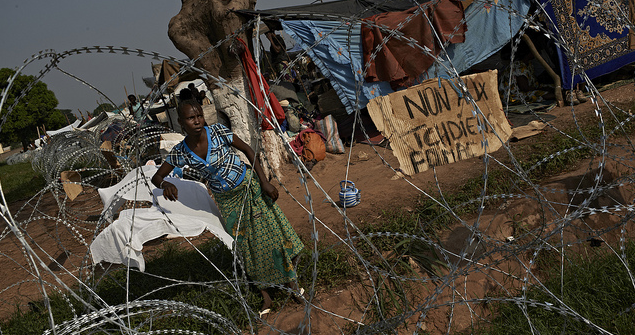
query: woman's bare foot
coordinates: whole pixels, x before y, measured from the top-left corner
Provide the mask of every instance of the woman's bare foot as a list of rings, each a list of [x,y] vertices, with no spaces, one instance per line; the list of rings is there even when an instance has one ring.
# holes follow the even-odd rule
[[[260,317],[270,312],[271,310],[272,301],[270,296],[266,290],[261,290],[260,292],[263,298],[263,304],[261,308],[259,313]]]
[[[304,297],[304,289],[299,287],[297,281],[293,280],[287,284],[288,286],[292,291],[292,297],[294,301],[301,304]]]

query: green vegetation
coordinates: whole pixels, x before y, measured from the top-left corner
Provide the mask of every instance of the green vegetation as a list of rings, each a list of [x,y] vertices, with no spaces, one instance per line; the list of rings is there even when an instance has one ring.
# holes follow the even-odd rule
[[[545,288],[534,286],[528,290],[526,299],[535,301],[535,304],[518,305],[513,302],[502,302],[494,304],[493,310],[496,316],[490,324],[482,324],[477,334],[486,334],[597,334],[601,332],[587,325],[583,318],[612,334],[632,334],[635,323],[635,315],[632,304],[635,299],[635,291],[630,275],[635,269],[635,243],[631,242],[626,247],[626,258],[624,262],[616,255],[605,248],[592,248],[588,256],[576,255],[565,261],[564,271],[560,274],[560,264],[554,261],[547,270],[545,277],[550,279],[543,281]],[[549,295],[546,290],[554,293],[556,297]],[[525,307],[527,315],[522,312]],[[570,312],[578,313],[578,317]],[[530,324],[535,328],[532,332]],[[563,304],[571,308],[563,307]]]
[[[219,240],[214,239],[197,246],[202,254],[194,250],[186,250],[173,242],[164,242],[159,250],[157,257],[147,262],[145,272],[132,271],[128,272],[124,268],[108,273],[94,288],[95,292],[111,306],[123,304],[127,301],[155,299],[177,301],[215,311],[245,330],[248,326],[248,318],[244,307],[234,290],[224,278],[233,278],[233,255]],[[29,303],[30,309],[26,311],[17,310],[13,317],[0,324],[3,334],[38,334],[49,328],[47,313],[41,300]],[[206,322],[182,315],[176,314],[169,316],[167,312],[163,317],[156,317],[150,326],[142,323],[147,317],[142,315],[131,318],[132,326],[138,326],[140,331],[164,329],[187,329],[208,334],[219,334],[218,330]],[[51,298],[56,325],[73,317],[71,306],[79,313],[88,311],[81,305],[61,295],[56,295]],[[256,310],[262,303],[260,295],[249,288],[242,287],[244,298],[252,309]],[[78,296],[90,296],[77,289]],[[208,262],[212,259],[217,269]],[[94,302],[95,308],[100,308],[99,303]],[[126,298],[126,286],[130,294]]]
[[[71,109],[58,109],[59,112],[64,116],[66,121],[64,122],[71,124],[69,123],[73,123],[78,118],[73,113]]]
[[[130,272],[128,291],[128,300],[140,299],[156,299],[180,301],[203,308],[216,311],[240,327],[246,327],[248,319],[236,293],[224,279],[233,277],[233,257],[230,251],[218,240],[214,239],[197,247],[205,257],[194,250],[185,250],[174,242],[164,242],[161,247],[159,256],[147,263],[145,273]],[[123,269],[114,273],[106,280],[100,283],[96,289],[96,293],[111,305],[120,304],[126,302],[126,271]],[[206,332],[213,331],[203,322],[195,322],[187,318],[183,320],[169,318],[154,322],[154,329],[165,327],[181,328]],[[257,310],[261,303],[261,298],[259,294],[244,287],[245,298],[253,310]],[[214,266],[210,265],[209,260],[213,260]],[[156,274],[161,277],[156,277],[148,274]],[[213,285],[214,289],[208,287]]]
[[[345,285],[350,281],[357,278],[359,272],[354,266],[354,260],[349,259],[349,253],[341,248],[335,247],[328,247],[318,243],[318,250],[317,254],[313,252],[312,245],[305,243],[305,247],[299,255],[300,259],[297,266],[296,272],[297,272],[301,287],[307,287],[311,284],[313,271],[314,257],[318,257],[318,262],[316,266],[317,276],[316,286],[321,290],[327,290]]]
[[[8,165],[5,163],[0,163],[0,179],[7,203],[11,203],[15,201],[28,199],[41,190],[45,185],[45,180],[41,175],[33,171],[30,162],[18,163],[20,164]]]
[[[0,142],[5,144],[18,142],[31,141],[37,138],[37,127],[45,126],[47,130],[57,129],[67,124],[66,118],[60,111],[55,109],[58,103],[54,93],[47,88],[47,85],[42,82],[36,82],[26,96],[22,97],[14,108],[4,124],[0,133]],[[30,84],[35,80],[35,76],[18,75],[7,95],[7,98],[0,115],[4,116],[7,112],[7,108],[15,103],[15,101]],[[8,85],[8,81],[15,73],[14,69],[2,68],[0,71],[0,91],[5,89]]]
[[[50,323],[48,315],[48,311],[41,300],[37,302],[29,302],[29,311],[22,311],[16,305],[16,310],[12,316],[5,322],[0,322],[0,328],[3,334],[8,335],[39,334],[43,334],[46,330],[50,329]],[[69,299],[59,294],[53,294],[49,299],[54,320],[70,320],[73,316],[73,308],[77,308],[81,305],[76,301]]]
[[[403,209],[394,209],[383,211],[380,220],[362,226],[362,231],[371,236],[369,240],[381,251],[396,250],[387,263],[383,263],[368,245],[362,244],[358,247],[364,258],[381,269],[388,265],[395,272],[406,277],[414,272],[412,266],[403,261],[404,256],[412,258],[420,268],[433,278],[444,266],[430,245],[424,242],[426,238],[440,244],[436,239],[439,232],[458,223],[457,217],[465,218],[475,214],[480,206],[483,195],[490,196],[483,201],[485,207],[496,207],[504,200],[496,196],[524,191],[529,185],[528,180],[534,183],[539,183],[546,178],[571,170],[582,160],[588,158],[597,153],[582,145],[588,141],[597,141],[600,136],[609,136],[616,129],[617,134],[629,133],[633,131],[632,121],[629,114],[619,114],[605,120],[605,134],[593,123],[581,121],[580,128],[572,127],[559,133],[543,134],[542,138],[529,145],[521,143],[512,145],[511,150],[523,170],[528,174],[524,177],[518,176],[493,164],[489,165],[488,174],[486,180],[481,176],[469,179],[458,190],[446,191],[442,196],[433,190],[429,191],[439,202],[423,196],[418,200],[416,208],[410,212]],[[368,322],[385,321],[384,326],[397,327],[401,325],[390,323],[391,317],[399,315],[410,297],[417,297],[405,283],[399,283],[391,277],[382,281],[382,276],[376,276],[374,281],[380,283],[377,295],[379,307],[370,311]],[[501,308],[498,312],[501,329],[500,334],[515,333],[514,330],[504,329],[507,310]],[[609,323],[615,315],[622,313],[626,307],[622,304],[619,310],[614,309],[609,313],[603,314]],[[518,324],[526,327],[527,321],[515,305],[506,305],[509,309],[518,311],[521,319]],[[397,232],[417,236],[406,240],[403,235],[387,235],[380,232]],[[553,262],[549,262],[540,273],[554,271]],[[594,296],[586,294],[584,298],[588,304],[595,304]],[[541,314],[536,314],[532,322],[542,322]],[[598,290],[602,285],[591,287],[582,287],[583,290]],[[630,278],[627,273],[620,274],[622,281]],[[632,319],[628,319],[622,325],[634,324]],[[582,286],[591,282],[590,278],[587,283],[579,282],[575,284]],[[388,331],[374,328],[371,332]],[[580,261],[588,266],[592,261]],[[605,281],[609,289],[614,285]],[[600,272],[590,272],[599,277]],[[551,313],[557,320],[558,313]],[[630,122],[620,124],[626,120]],[[550,331],[541,333],[554,333]]]

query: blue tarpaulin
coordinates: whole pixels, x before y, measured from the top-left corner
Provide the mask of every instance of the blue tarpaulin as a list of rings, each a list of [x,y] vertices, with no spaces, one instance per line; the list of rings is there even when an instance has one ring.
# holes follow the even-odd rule
[[[360,23],[348,24],[338,21],[316,21],[294,20],[292,21],[281,21],[284,30],[299,44],[302,49],[308,49],[308,53],[323,75],[329,79],[338,96],[349,114],[353,113],[357,107],[364,108],[370,99],[393,92],[389,84],[384,82],[376,83],[365,83],[362,73],[362,56],[360,28]]]
[[[329,79],[349,114],[357,108],[364,108],[370,99],[394,92],[387,82],[365,83],[363,76],[361,37],[360,33],[361,22],[306,20],[280,20],[284,30],[298,43],[300,48],[305,49],[325,77]],[[474,2],[465,11],[467,26],[466,39],[464,43],[451,44],[446,48],[447,54],[439,54],[439,62],[431,67],[423,77],[453,77],[484,60],[502,48],[521,28],[530,6],[529,0],[514,1],[510,0],[501,0],[496,4],[481,2]]]
[[[428,79],[440,76],[453,76],[453,72],[448,73],[447,69],[455,68],[458,74],[483,61],[498,51],[516,35],[522,26],[531,4],[529,0],[512,1],[514,0],[501,0],[495,5],[489,2],[473,2],[465,11],[466,20],[468,28],[465,34],[465,43],[450,44],[447,48],[447,55],[440,55],[441,65],[433,65],[428,71]]]

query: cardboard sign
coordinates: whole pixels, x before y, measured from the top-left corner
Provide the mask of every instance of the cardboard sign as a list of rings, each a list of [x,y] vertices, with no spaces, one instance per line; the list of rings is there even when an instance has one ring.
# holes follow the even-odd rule
[[[371,100],[367,106],[370,115],[377,128],[390,141],[394,155],[398,158],[401,171],[410,175],[427,170],[431,167],[443,165],[493,152],[499,149],[510,137],[512,130],[504,114],[498,91],[497,70],[460,77],[476,104],[472,104],[460,94],[458,79],[453,82],[445,79],[431,79],[410,88]]]

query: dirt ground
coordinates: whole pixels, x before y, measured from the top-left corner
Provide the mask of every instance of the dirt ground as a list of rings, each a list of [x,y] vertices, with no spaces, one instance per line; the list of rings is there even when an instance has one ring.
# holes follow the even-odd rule
[[[389,148],[377,147],[356,143],[349,152],[337,155],[328,153],[326,159],[316,164],[310,172],[312,177],[308,183],[313,209],[321,223],[316,225],[320,240],[326,243],[331,243],[337,240],[333,232],[341,236],[345,232],[344,221],[336,206],[327,200],[327,195],[334,202],[339,202],[340,181],[347,180],[353,181],[361,193],[361,201],[359,205],[345,210],[353,222],[368,221],[378,217],[384,209],[398,208],[413,209],[416,204],[417,197],[422,195],[422,191],[439,190],[448,192],[457,189],[469,179],[483,174],[485,167],[482,158],[479,157],[435,168],[437,173],[431,170],[402,178],[393,170],[399,167],[397,160]],[[308,209],[304,186],[300,182],[300,175],[292,164],[288,164],[283,168],[283,183],[290,194],[282,194],[279,203],[294,226],[304,236],[310,236],[312,227],[307,225],[309,216],[306,210],[299,208],[299,203]],[[574,117],[579,120],[593,117],[596,108],[590,100],[573,108],[569,106],[555,108],[542,116],[556,129],[566,129],[573,125]],[[603,98],[621,107],[627,106],[635,100],[634,88],[633,84],[628,84],[602,93]],[[533,117],[525,115],[510,115],[509,120],[515,126],[528,123]],[[511,147],[519,145],[528,145],[548,136],[546,133],[509,144]],[[501,148],[493,156],[505,161],[507,153]],[[555,130],[548,127],[543,132],[554,132]],[[438,191],[429,195],[438,199]],[[321,190],[314,184],[319,183]]]
[[[440,192],[451,192],[459,188],[469,179],[483,175],[486,168],[481,157],[438,167],[434,170],[402,178],[394,171],[399,165],[390,148],[376,147],[357,143],[343,155],[327,154],[327,158],[312,169],[308,185],[311,202],[305,200],[306,192],[297,172],[290,166],[285,167],[283,183],[289,193],[281,195],[279,203],[298,232],[305,238],[317,235],[320,242],[329,245],[347,237],[347,230],[354,231],[356,226],[380,221],[384,211],[399,208],[412,212],[422,196],[440,199]],[[473,229],[463,226],[455,226],[443,232],[441,238],[445,247],[456,255],[464,251],[479,259],[497,263],[496,269],[506,269],[511,273],[522,273],[518,260],[509,260],[510,254],[487,254],[492,247],[500,246],[513,232],[510,222],[520,214],[524,217],[524,224],[528,227],[557,222],[563,217],[544,211],[567,212],[566,206],[544,205],[540,200],[506,201],[502,208],[485,210],[477,222],[482,222],[481,232],[491,240],[477,246],[469,244]],[[471,297],[482,297],[501,288],[496,283],[506,277],[495,271],[484,271],[472,269],[471,275],[458,278],[435,298],[440,307],[432,310],[420,326],[433,334],[444,334],[449,329],[467,331],[478,318],[488,318],[488,309],[466,303],[447,303],[451,301],[464,301]],[[540,134],[509,145],[527,147],[534,143],[543,141],[559,129],[568,129],[575,123],[597,122],[596,107],[590,100],[577,106],[557,107],[540,116],[551,124]],[[356,300],[359,304],[361,287],[353,285],[334,292],[319,292],[316,298],[324,309],[359,320],[364,310],[351,308]],[[617,224],[615,216],[597,215],[584,220],[583,234],[578,229],[565,230],[562,235],[574,246],[595,235],[595,229],[604,231],[603,239],[616,244],[621,232],[613,230]],[[578,168],[550,178],[544,187],[560,190],[574,190],[592,186],[595,171],[588,168],[598,164],[598,159],[581,161]],[[345,211],[332,203],[338,203],[339,182],[346,179],[352,181],[361,193],[361,203]],[[634,87],[632,83],[602,93],[602,97],[611,104],[627,109],[635,102]],[[338,332],[337,322],[324,313],[313,311],[312,328],[314,334],[328,334]],[[609,183],[620,176],[632,173],[631,162],[620,163],[609,159],[601,173],[604,182]],[[613,194],[601,197],[588,205],[597,207],[628,203],[633,197],[628,191],[624,194]],[[568,196],[562,192],[543,192],[550,203],[579,204],[583,195]],[[284,328],[284,323],[295,324],[304,318],[304,311],[300,309],[294,313],[282,315],[276,325],[293,332],[293,328]],[[510,114],[509,119],[513,126],[524,125],[534,117]],[[492,155],[498,160],[510,166],[507,151],[501,149]],[[451,298],[453,293],[448,287],[459,288],[464,299]],[[317,222],[313,225],[307,224],[312,207]],[[522,283],[512,280],[506,289],[521,287]],[[611,152],[618,157],[628,153],[612,147]],[[522,255],[518,258],[528,262],[533,255]],[[353,225],[347,225],[342,214],[346,214]],[[603,106],[603,118],[611,117]],[[429,288],[421,291],[424,296],[431,293]],[[416,327],[410,319],[410,332]],[[448,314],[454,315],[450,322]],[[547,229],[558,229],[549,225]]]
[[[354,234],[356,227],[381,220],[384,211],[399,208],[412,211],[416,208],[419,197],[427,195],[440,200],[439,192],[450,192],[457,189],[469,179],[482,175],[487,167],[479,157],[451,164],[411,176],[403,177],[397,174],[398,163],[389,147],[374,147],[356,142],[345,154],[330,154],[311,169],[306,188],[297,169],[290,163],[282,168],[279,204],[298,233],[312,247],[314,238],[325,245],[332,245],[346,238],[348,233]],[[449,331],[466,331],[480,319],[489,317],[488,307],[477,304],[471,305],[468,301],[477,296],[482,297],[502,288],[498,284],[515,273],[505,290],[522,287],[522,263],[534,256],[505,254],[501,250],[506,238],[513,235],[508,219],[522,212],[527,226],[557,222],[557,210],[542,216],[545,206],[541,201],[509,200],[502,208],[486,209],[478,221],[485,224],[479,230],[482,244],[470,244],[473,231],[464,226],[451,227],[441,234],[448,262],[456,265],[455,270],[466,274],[457,274],[440,289],[434,286],[421,287],[420,301],[431,306],[424,315],[420,310],[405,320],[411,333],[416,326],[433,334],[443,334]],[[56,217],[62,198],[55,199],[49,193],[38,202],[38,211],[26,208],[17,220],[30,220],[24,241],[46,260],[46,253],[58,261],[44,264],[64,280],[81,275],[82,267],[89,264],[88,249],[91,227],[71,226],[60,220],[51,223],[47,218]],[[312,305],[291,304],[266,316],[259,334],[275,334],[277,329],[298,334],[298,324],[307,322],[306,315],[311,314],[311,334],[339,334],[343,328],[365,320],[367,310],[361,306],[369,292],[361,282],[327,291],[313,292]],[[0,267],[4,268],[0,283],[0,316],[6,317],[15,305],[22,301],[41,297],[41,283],[34,280],[36,269],[14,260],[24,259],[22,244],[5,229],[0,239]],[[557,107],[544,114],[554,128],[546,128],[542,134],[510,144],[510,146],[527,146],[543,139],[558,129],[569,128],[575,120],[596,118],[594,104],[589,101],[574,107]],[[581,163],[579,168],[554,177],[542,186],[567,190],[580,188],[581,180],[588,184],[589,166],[596,166],[599,162],[589,160]],[[341,180],[352,180],[361,193],[361,203],[345,210],[337,206]],[[635,102],[633,83],[601,93],[604,99],[623,108]],[[84,215],[98,215],[101,210],[95,192],[87,192],[69,207],[80,208]],[[627,174],[632,174],[629,163],[608,162],[602,175],[605,180]],[[584,224],[599,229],[616,225],[615,218],[597,216],[587,220]],[[597,206],[610,206],[620,200],[624,205],[633,199],[622,191],[608,200],[598,200]],[[455,258],[463,252],[482,262],[488,261],[495,265],[479,271],[474,263]],[[558,192],[548,195],[550,203],[573,203],[574,199]],[[564,235],[575,243],[587,238],[578,231],[565,231]],[[57,287],[52,275],[42,268],[45,287]],[[513,126],[527,122],[526,116],[509,115]],[[501,162],[509,162],[508,154],[502,149],[492,155]],[[619,231],[610,230],[606,241],[619,241]],[[16,203],[9,206],[14,213],[23,205]],[[497,246],[498,253],[488,253],[488,246]],[[311,214],[316,215],[314,224],[309,219]],[[627,153],[611,151],[621,157]],[[151,246],[143,252],[153,253]],[[60,266],[70,271],[59,271]]]

